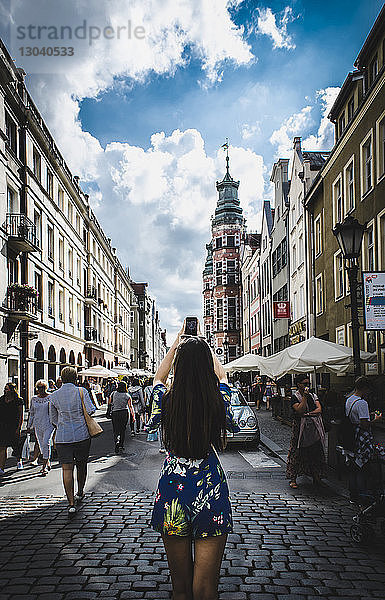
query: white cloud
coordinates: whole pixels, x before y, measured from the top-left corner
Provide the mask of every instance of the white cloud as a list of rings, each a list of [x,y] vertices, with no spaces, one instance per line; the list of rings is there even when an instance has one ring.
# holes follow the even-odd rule
[[[256,28],[256,32],[259,34],[266,35],[272,39],[274,49],[286,48],[287,49],[295,49],[295,45],[287,31],[287,25],[294,20],[294,18],[291,7],[287,6],[284,10],[281,17],[279,17],[277,12],[275,15],[269,7],[263,8],[258,8],[258,14]]]
[[[312,123],[312,118],[311,114],[313,106],[307,105],[300,110],[300,112],[296,113],[285,119],[280,128],[274,131],[271,136],[270,139],[271,144],[277,146],[276,155],[277,157],[284,158],[290,156],[293,145],[293,137],[296,136],[301,135],[304,130],[307,130]]]
[[[340,90],[340,87],[330,87],[316,91],[316,97],[321,104],[321,113],[322,115],[320,124],[316,134],[312,134],[303,140],[303,148],[306,150],[313,151],[322,150],[327,151],[331,149],[334,143],[334,126],[328,118],[328,115]]]
[[[252,124],[248,123],[243,123],[241,127],[241,135],[242,139],[246,140],[257,137],[261,134],[261,125],[259,121],[256,121],[258,122]]]

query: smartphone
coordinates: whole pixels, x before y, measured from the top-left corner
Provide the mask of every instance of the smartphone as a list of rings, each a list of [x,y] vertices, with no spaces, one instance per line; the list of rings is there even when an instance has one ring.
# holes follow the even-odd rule
[[[195,317],[186,317],[185,331],[185,335],[193,336],[197,336],[198,323],[198,319]]]

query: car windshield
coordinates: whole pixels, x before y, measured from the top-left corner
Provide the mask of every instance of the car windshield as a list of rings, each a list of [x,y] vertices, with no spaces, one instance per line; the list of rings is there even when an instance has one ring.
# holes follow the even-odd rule
[[[246,402],[243,396],[240,392],[236,390],[232,390],[231,393],[231,405],[234,406],[241,406],[246,405]]]

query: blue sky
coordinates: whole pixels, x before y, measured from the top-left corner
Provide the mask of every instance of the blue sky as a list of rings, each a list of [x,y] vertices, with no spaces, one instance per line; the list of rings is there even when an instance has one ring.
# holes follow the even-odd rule
[[[161,322],[172,335],[186,314],[201,314],[201,274],[205,257],[205,244],[210,238],[210,217],[216,205],[215,181],[224,175],[224,153],[218,149],[226,137],[230,138],[231,174],[241,181],[239,194],[250,228],[259,229],[263,199],[272,197],[269,178],[273,162],[280,157],[290,157],[293,136],[301,136],[306,150],[330,150],[333,143],[333,129],[326,116],[382,5],[382,1],[311,1],[195,0],[69,0],[64,3],[58,0],[0,0],[0,33],[18,64],[26,69],[28,87],[73,173],[80,175],[83,189],[90,192],[90,201],[106,233],[113,240],[123,264],[128,266],[135,281],[149,281],[150,292],[157,298]],[[20,41],[15,37],[16,26],[32,23],[78,26],[85,18],[88,24],[115,26],[130,20],[145,27],[145,40],[98,40],[91,45],[76,39],[73,58],[20,57]]]

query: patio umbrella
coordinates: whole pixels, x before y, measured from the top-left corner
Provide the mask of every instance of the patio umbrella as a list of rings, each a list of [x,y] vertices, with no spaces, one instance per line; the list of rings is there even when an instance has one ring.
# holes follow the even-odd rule
[[[92,377],[113,378],[117,378],[117,373],[104,367],[100,365],[96,365],[89,368],[82,370],[77,374],[81,376]]]
[[[338,344],[315,337],[310,338],[289,347],[276,354],[269,357],[258,357],[260,365],[260,374],[268,376],[273,379],[278,379],[282,377],[286,374],[303,373],[307,373],[311,371],[322,372],[330,372],[338,374],[345,374],[353,365],[353,352],[352,348]],[[361,351],[361,359],[365,362],[376,362],[376,355]]]
[[[229,373],[244,371],[256,371],[260,370],[260,363],[261,357],[251,353],[248,353],[243,356],[228,363],[224,365],[225,370]]]
[[[112,370],[116,375],[129,375],[132,373],[126,367],[116,366],[114,366]]]

